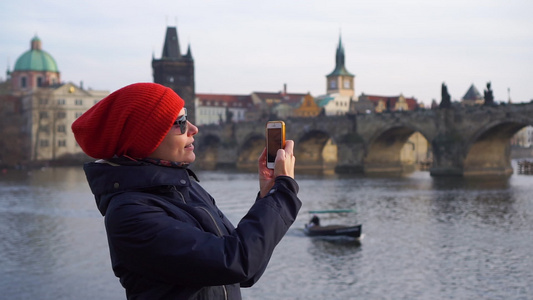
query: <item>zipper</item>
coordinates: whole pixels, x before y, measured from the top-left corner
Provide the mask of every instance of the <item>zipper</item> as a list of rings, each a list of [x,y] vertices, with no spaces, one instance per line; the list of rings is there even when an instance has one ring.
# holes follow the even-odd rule
[[[180,191],[177,190],[175,186],[172,186],[172,190],[178,193],[181,198],[181,200],[182,200],[184,204],[188,204],[187,203],[183,195]]]
[[[223,236],[223,234],[220,228],[216,222],[212,214],[204,207],[198,206],[197,208],[204,210],[208,215],[212,221],[216,228],[218,232],[218,236],[221,237]]]
[[[206,208],[199,206],[198,208],[205,211],[208,215],[212,221],[216,228],[218,232],[218,236],[222,237],[223,235],[223,234],[220,228],[216,222],[213,216]],[[228,294],[227,289],[225,285],[222,285],[222,286],[224,293],[224,299],[228,300]]]
[[[220,228],[216,222],[212,214],[205,208],[203,207],[200,206],[196,207],[206,212],[215,226],[218,232],[218,236],[222,237],[224,235],[223,234]],[[175,186],[171,187],[179,194],[184,204],[187,204],[185,198],[182,193],[177,190]],[[227,300],[228,300],[228,293],[227,289],[225,285],[222,285],[223,290],[224,294],[224,299]]]
[[[228,300],[228,293],[225,285],[222,285],[222,286],[224,293],[224,299],[227,300]]]

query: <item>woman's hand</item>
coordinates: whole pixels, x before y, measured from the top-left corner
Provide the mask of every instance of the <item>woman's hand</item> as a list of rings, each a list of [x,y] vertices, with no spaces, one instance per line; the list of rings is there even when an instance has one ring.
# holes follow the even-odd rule
[[[258,161],[259,171],[260,197],[265,197],[272,187],[273,187],[276,176],[288,176],[294,179],[294,174],[295,158],[293,153],[294,147],[294,142],[291,140],[286,140],[285,147],[284,149],[279,149],[275,161],[275,165],[274,170],[267,168],[266,163],[266,147],[263,151]]]

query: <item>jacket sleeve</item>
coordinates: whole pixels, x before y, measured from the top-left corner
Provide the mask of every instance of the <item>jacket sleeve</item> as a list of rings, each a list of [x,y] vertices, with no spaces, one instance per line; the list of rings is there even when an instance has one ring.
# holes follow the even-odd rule
[[[258,198],[255,203],[264,202],[263,205],[269,205],[274,204],[273,210],[278,211],[282,222],[286,224],[286,228],[280,228],[282,233],[273,247],[276,246],[287,231],[294,221],[301,206],[301,202],[299,201],[292,203],[288,201],[284,201],[283,198],[291,198],[292,195],[296,196],[299,188],[295,180],[287,176],[281,176],[276,178],[276,181],[274,186],[264,198]],[[257,282],[264,272],[265,271],[274,249],[272,248],[269,255],[262,260],[263,264],[256,273],[251,276],[245,281],[241,282],[241,287],[250,287]],[[285,204],[277,207],[277,203],[282,203]],[[239,223],[240,227],[246,217]],[[260,208],[256,213],[261,214]],[[249,213],[250,214],[254,208],[253,206]],[[289,205],[288,207],[284,205]]]
[[[157,206],[135,202],[113,200],[106,215],[106,229],[108,233],[109,244],[116,258],[115,272],[120,272],[120,264],[132,271],[170,284],[207,286],[240,283],[244,286],[251,286],[263,273],[276,246],[294,221],[301,206],[301,201],[297,198],[298,186],[291,177],[278,177],[274,186],[266,197],[258,199],[232,232],[221,236],[202,230],[201,221],[196,224],[170,216],[165,210]],[[212,217],[206,211],[206,218]]]

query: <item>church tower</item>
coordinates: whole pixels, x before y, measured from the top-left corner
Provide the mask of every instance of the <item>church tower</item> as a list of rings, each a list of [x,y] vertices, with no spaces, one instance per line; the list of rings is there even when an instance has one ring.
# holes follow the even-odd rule
[[[152,58],[152,65],[154,82],[168,87],[174,90],[185,101],[188,114],[188,118],[193,124],[195,121],[195,112],[194,105],[195,91],[194,68],[194,62],[189,44],[186,55],[181,55],[177,31],[176,27],[167,27],[166,35],[161,59]]]
[[[347,71],[345,65],[345,57],[344,48],[342,44],[341,37],[339,37],[339,44],[336,53],[336,64],[335,69],[331,73],[326,76],[327,80],[327,94],[333,94],[337,93],[343,96],[353,97],[355,93],[354,75]]]
[[[50,54],[43,50],[41,41],[36,35],[31,41],[31,48],[20,56],[17,60],[14,69],[10,74],[12,82],[12,88],[15,93],[26,92],[30,91],[36,88],[53,86],[60,84],[60,74],[55,60]]]

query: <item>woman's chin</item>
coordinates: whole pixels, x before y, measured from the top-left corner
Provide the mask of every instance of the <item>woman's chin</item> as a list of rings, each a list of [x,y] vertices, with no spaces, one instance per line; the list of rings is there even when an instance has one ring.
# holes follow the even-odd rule
[[[182,161],[185,163],[189,163],[190,164],[194,162],[195,160],[195,155],[193,152],[189,154],[185,160],[186,161]]]

